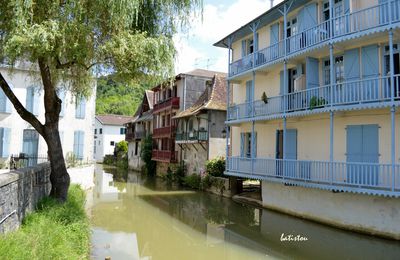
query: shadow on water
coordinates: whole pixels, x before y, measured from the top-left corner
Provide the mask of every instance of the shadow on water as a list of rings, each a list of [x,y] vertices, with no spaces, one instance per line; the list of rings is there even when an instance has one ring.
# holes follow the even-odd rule
[[[147,255],[154,259],[185,259],[189,258],[202,259],[206,258],[213,259],[262,259],[266,258],[296,259],[400,259],[400,242],[387,240],[341,230],[271,211],[237,203],[229,199],[202,192],[195,192],[168,185],[159,178],[149,178],[138,173],[126,173],[126,178],[122,179],[119,173],[112,175],[97,167],[95,175],[95,187],[93,197],[92,216],[94,256],[112,255],[119,259],[145,259]],[[291,242],[281,241],[281,235],[299,235],[309,240],[301,242]],[[115,241],[130,241],[128,246],[123,246]]]

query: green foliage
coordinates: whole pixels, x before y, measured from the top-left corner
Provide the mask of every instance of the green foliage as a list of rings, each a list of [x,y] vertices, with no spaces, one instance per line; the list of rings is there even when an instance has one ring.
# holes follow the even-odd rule
[[[189,187],[193,189],[201,189],[201,176],[197,174],[194,174],[190,175],[183,177],[183,183],[184,185]]]
[[[125,115],[132,116],[136,111],[138,106],[142,100],[144,91],[150,87],[144,84],[125,83],[118,81],[111,76],[99,78],[97,82],[96,103],[96,114],[112,114]]]
[[[223,177],[223,176],[225,169],[225,159],[222,157],[219,157],[215,158],[206,162],[206,170],[207,174],[208,174],[215,177]]]
[[[37,207],[37,211],[27,216],[24,220],[21,228],[17,231],[0,237],[0,259],[85,259],[89,258],[90,248],[90,229],[84,206],[85,202],[85,192],[77,185],[72,185],[69,190],[67,202],[63,204],[58,203],[56,200],[49,198],[42,200]]]
[[[128,142],[124,140],[121,141],[116,144],[116,148],[117,154],[121,153],[123,155],[127,153],[128,151]]]
[[[114,155],[105,155],[103,159],[103,164],[108,165],[114,165],[115,161],[115,159]]]
[[[152,135],[148,135],[142,142],[141,147],[142,147],[141,152],[141,157],[145,164],[146,173],[149,175],[154,175],[156,171],[156,164],[153,160],[152,162],[152,156],[153,144]]]
[[[189,14],[202,9],[202,0],[164,0],[158,1],[116,0],[112,1],[92,0],[46,1],[42,0],[34,1],[9,0],[0,5],[0,29],[1,33],[0,42],[0,56],[8,58],[13,65],[17,59],[25,59],[36,62],[40,59],[48,65],[54,87],[61,78],[70,84],[64,87],[78,94],[88,95],[92,89],[93,68],[108,72],[112,72],[123,80],[132,80],[139,82],[145,79],[161,80],[172,76],[175,51],[172,38],[178,26],[185,28],[189,23]]]
[[[312,96],[314,97],[311,97],[310,102],[310,108],[311,110],[315,108],[322,107],[326,104],[327,104],[327,101],[323,98],[322,97],[318,98],[316,96]]]

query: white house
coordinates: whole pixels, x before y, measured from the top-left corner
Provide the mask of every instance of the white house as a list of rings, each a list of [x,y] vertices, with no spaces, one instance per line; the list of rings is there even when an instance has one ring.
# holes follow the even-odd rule
[[[115,146],[119,141],[125,140],[125,135],[126,129],[124,125],[132,120],[133,118],[128,116],[114,115],[97,115],[95,118],[94,141],[94,158],[96,162],[102,162],[105,155],[113,154]]]
[[[93,132],[95,109],[95,93],[88,99],[79,99],[76,103],[76,97],[69,92],[65,90],[63,83],[59,83],[58,88],[58,94],[62,101],[62,110],[60,114],[59,128],[61,141],[65,158],[74,154],[79,159],[85,161],[91,161],[93,157]],[[31,125],[22,119],[16,111],[2,90],[0,88],[0,162],[3,168],[7,166],[11,155],[15,155],[23,153],[33,157],[42,156],[47,156],[47,145],[44,140]],[[0,72],[6,80],[21,103],[39,119],[44,124],[44,106],[43,97],[44,93],[41,80],[38,74],[25,64],[19,62],[12,72],[7,64],[2,63],[0,66]],[[94,81],[93,94],[96,90],[96,84]]]

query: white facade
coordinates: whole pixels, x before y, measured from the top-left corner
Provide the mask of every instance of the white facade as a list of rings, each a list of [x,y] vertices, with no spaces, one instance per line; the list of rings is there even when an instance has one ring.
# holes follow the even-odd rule
[[[61,141],[63,149],[63,153],[66,159],[67,153],[74,154],[74,143],[77,139],[77,132],[81,133],[81,139],[79,144],[75,143],[75,153],[78,146],[82,147],[80,159],[86,162],[92,161],[93,155],[93,132],[95,109],[95,93],[88,99],[82,109],[81,118],[77,118],[75,99],[69,92],[65,92],[61,98],[63,101],[63,111],[60,116],[59,127]],[[34,154],[31,155],[47,156],[47,145],[40,135],[32,148],[32,143],[28,144],[25,136],[25,144],[24,141],[24,133],[34,129],[31,125],[22,119],[11,104],[9,100],[6,98],[0,100],[0,102],[6,102],[9,109],[0,111],[0,130],[10,133],[2,136],[2,146],[1,163],[7,164],[11,155],[15,155],[28,150]],[[0,64],[0,72],[6,80],[21,103],[27,108],[27,102],[32,104],[34,113],[38,118],[40,122],[44,123],[44,113],[45,111],[43,99],[44,92],[40,78],[36,73],[25,69],[15,68],[12,74],[9,68]],[[29,87],[35,87],[35,97],[28,102],[27,95]],[[96,90],[95,84],[93,88],[93,94]],[[1,93],[4,97],[2,90]]]
[[[113,125],[103,124],[96,116],[95,123],[95,127],[94,134],[95,132],[94,147],[94,158],[96,162],[102,162],[105,155],[114,155],[114,149],[117,143],[125,139],[125,125]]]

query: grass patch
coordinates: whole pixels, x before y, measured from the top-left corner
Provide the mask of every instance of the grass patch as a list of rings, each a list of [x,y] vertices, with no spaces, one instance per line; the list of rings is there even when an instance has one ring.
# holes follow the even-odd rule
[[[25,218],[21,227],[18,231],[0,236],[0,259],[88,259],[90,252],[90,230],[88,218],[86,214],[84,206],[85,202],[85,192],[77,185],[71,185],[69,191],[67,203],[61,204],[50,198],[45,198],[39,203],[35,212],[30,214]]]

